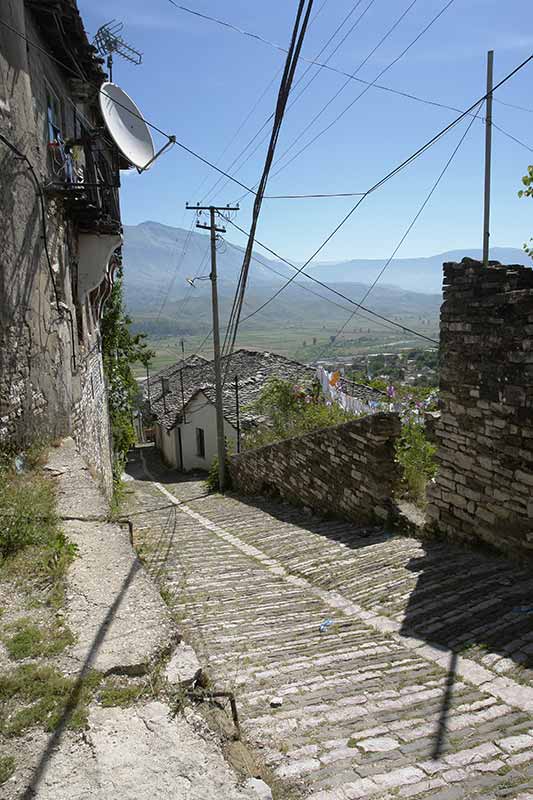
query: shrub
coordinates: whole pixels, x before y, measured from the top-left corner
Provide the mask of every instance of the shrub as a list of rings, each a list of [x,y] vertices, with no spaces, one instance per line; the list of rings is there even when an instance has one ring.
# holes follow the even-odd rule
[[[245,449],[258,447],[288,438],[346,422],[352,419],[357,415],[346,412],[336,404],[327,405],[322,401],[317,393],[306,392],[301,388],[281,379],[273,378],[268,381],[257,400],[252,405],[253,410],[268,417],[268,422],[247,433],[243,441]]]
[[[415,503],[420,506],[425,506],[426,490],[428,482],[436,475],[436,466],[435,457],[436,447],[427,440],[423,426],[415,421],[408,421],[402,427],[401,434],[396,445],[396,460],[402,468],[403,474],[403,485],[406,495]]]
[[[206,480],[206,484],[210,492],[215,492],[219,491],[219,487],[218,456],[215,456],[211,464]],[[226,468],[225,472],[226,484],[226,489],[231,489],[231,477],[229,465],[228,451],[226,447]]]

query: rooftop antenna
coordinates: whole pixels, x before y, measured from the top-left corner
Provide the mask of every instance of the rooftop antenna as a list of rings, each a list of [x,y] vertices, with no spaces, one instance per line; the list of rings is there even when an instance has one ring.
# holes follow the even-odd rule
[[[100,54],[107,56],[107,66],[109,73],[109,79],[112,83],[113,52],[134,64],[141,65],[143,54],[127,44],[120,34],[124,27],[123,23],[113,19],[100,27],[96,33],[94,40],[95,45]]]

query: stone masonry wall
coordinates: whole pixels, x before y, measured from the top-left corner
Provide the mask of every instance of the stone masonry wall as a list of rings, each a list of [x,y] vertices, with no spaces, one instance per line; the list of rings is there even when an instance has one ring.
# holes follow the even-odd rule
[[[111,489],[111,455],[109,445],[109,429],[98,332],[83,325],[83,336],[79,335],[80,309],[74,301],[74,278],[77,255],[76,234],[60,202],[45,197],[45,220],[50,266],[47,261],[43,237],[44,231],[38,192],[28,167],[5,143],[0,143],[0,445],[7,442],[23,446],[31,441],[55,439],[70,434],[74,436],[86,460],[106,490]],[[65,136],[74,134],[69,82],[66,76],[40,49],[27,47],[23,39],[0,25],[0,132],[17,148],[28,156],[41,187],[52,177],[47,140],[46,93],[49,86],[61,101]],[[2,0],[2,19],[45,51],[47,47],[25,3],[20,0]],[[54,278],[59,300],[68,312],[58,310],[50,272]]]
[[[80,453],[93,472],[94,476],[109,498],[113,492],[113,479],[111,457],[112,447],[106,388],[103,372],[102,354],[99,346],[95,346],[82,363],[80,369],[82,374],[80,399],[73,405],[72,432]]]
[[[525,267],[494,264],[487,268],[469,258],[460,263],[444,264],[444,300],[441,311],[441,375],[440,382],[442,413],[436,428],[439,468],[436,482],[429,492],[428,514],[434,526],[450,536],[472,541],[481,540],[506,550],[533,549],[533,270]]]
[[[397,466],[394,461],[394,442],[400,431],[400,420],[395,414],[377,414],[367,416],[347,423],[248,451],[232,457],[230,469],[234,487],[246,494],[258,494],[272,491],[291,501],[301,503],[319,512],[327,512],[352,519],[360,524],[388,519],[392,511],[391,495],[399,477]]]

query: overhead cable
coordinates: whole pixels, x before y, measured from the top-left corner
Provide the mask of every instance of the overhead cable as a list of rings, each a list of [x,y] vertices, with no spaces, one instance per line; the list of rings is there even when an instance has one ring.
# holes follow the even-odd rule
[[[288,166],[336,124],[369,90],[374,83],[371,82],[327,125],[318,132],[287,161],[283,164],[273,173],[273,177],[276,176]],[[407,53],[420,39],[437,21],[456,0],[449,0],[430,21],[404,49],[390,62],[379,72],[375,79],[376,82],[389,70],[404,57]],[[295,139],[280,159],[285,156],[320,116],[325,109],[329,106],[329,101],[309,124]],[[348,80],[332,98],[331,102],[341,93],[348,84]],[[396,22],[396,26],[408,12],[414,3],[411,4]],[[392,32],[394,26],[388,32]]]
[[[321,286],[352,305],[362,309],[372,316],[396,326],[407,332],[436,344],[439,344],[437,341],[415,330],[395,322],[392,320],[379,314],[371,309],[364,307],[343,293],[307,272],[297,267],[270,247],[255,238],[255,243],[268,252],[276,258],[290,267],[298,273],[304,276],[316,284]],[[247,237],[249,233],[228,217],[222,215],[225,220]],[[256,309],[253,313],[243,319],[243,323],[256,314],[259,311]]]
[[[471,128],[475,120],[475,116],[470,121],[430,190],[389,257],[377,275],[372,283],[367,289],[361,299],[360,304],[365,303],[371,293],[379,282],[408,236],[426,207],[463,143]],[[347,326],[358,312],[357,307],[350,315],[339,329],[335,335],[335,340],[343,333]],[[325,350],[317,357],[319,358],[326,352]],[[482,101],[480,101],[478,108],[481,106]]]
[[[228,173],[233,168],[273,119],[275,113],[271,113],[252,137],[232,161],[228,168]],[[324,63],[328,62],[344,43],[357,27],[375,0],[370,0],[370,2],[329,54]],[[317,56],[319,58],[359,6],[363,0],[357,0],[322,47]],[[309,87],[321,71],[317,70],[310,79],[297,94],[290,99],[286,110],[291,109]],[[237,169],[241,170],[268,137],[268,131],[257,143]],[[303,82],[307,74],[312,68],[314,64],[309,64],[295,83],[292,92]],[[204,197],[202,202],[219,186],[222,179],[219,178]],[[317,16],[320,10],[310,21],[309,28]],[[228,182],[227,180],[220,188],[221,193]]]
[[[352,73],[333,95],[313,117],[298,135],[294,138],[292,142],[279,157],[278,162],[284,158],[301,138],[308,131],[327,109],[340,95],[350,83],[352,78],[359,73],[364,66],[396,29],[414,6],[418,0],[412,0],[408,6],[392,24],[378,42],[359,64]],[[371,87],[369,86],[358,96],[361,97]],[[379,78],[385,70],[383,70],[378,77]],[[407,52],[408,47],[403,53]],[[356,98],[355,102],[360,98]]]
[[[467,109],[408,157],[367,190],[363,195],[341,220],[333,230],[323,241],[310,257],[280,289],[253,312],[258,313],[278,296],[293,281],[297,274],[301,273],[316,257],[336,234],[342,228],[368,196],[377,190],[431,147],[468,115],[482,102],[486,99],[487,93],[479,98]],[[533,58],[533,53],[523,61],[495,85],[492,91],[497,89],[508,81],[529,63]]]
[[[249,235],[231,314],[225,339],[226,353],[232,355],[243,305],[257,224],[268,179],[294,76],[305,37],[313,2],[313,0],[300,0],[293,29],[288,53],[278,95],[274,120],[270,141],[261,178],[255,198]],[[231,357],[226,364],[226,376],[229,369]]]
[[[365,84],[370,88],[375,88],[401,96],[414,101],[433,106],[458,112],[460,110],[452,106],[415,95],[414,94],[357,78],[353,78],[359,82]],[[182,143],[176,140],[175,144],[188,153],[219,173],[254,196],[256,190],[246,185]],[[63,62],[52,55],[45,49],[31,40],[27,36],[4,21],[0,19],[0,25],[2,25],[24,40],[27,44],[45,55],[52,61],[75,76],[75,71]],[[358,192],[354,193],[318,193],[291,195],[271,195],[265,194],[264,199],[298,199],[352,196],[359,196],[364,193]],[[173,137],[138,113],[136,114],[118,101],[114,99],[114,103],[145,123],[149,127],[169,139]],[[531,147],[500,127],[493,123],[493,127],[512,140],[531,151]],[[529,109],[497,101],[502,104],[528,112],[533,113],[533,109]],[[67,97],[67,99],[76,110],[80,117],[88,124],[87,120],[75,105],[71,99]],[[331,68],[331,69],[347,77],[348,73]],[[329,68],[324,64],[310,62],[324,68]],[[531,60],[527,59],[524,64]]]
[[[305,284],[296,280],[294,283],[307,292],[324,301],[345,311],[351,311],[347,307],[315,291]],[[363,312],[385,321],[387,325],[380,324],[385,329],[392,330],[391,326],[406,331],[405,326],[386,317],[377,314],[370,309],[358,304]],[[264,268],[284,279],[286,275],[280,272],[254,254],[251,259],[258,263]],[[335,291],[326,284],[310,276],[306,275],[310,279],[330,291]],[[415,331],[409,331],[418,336],[423,335]],[[239,249],[230,242],[229,244],[235,249]]]
[[[185,239],[180,258],[176,261],[176,265],[171,277],[171,279],[168,288],[163,297],[156,319],[157,322],[160,318],[173,287],[189,246],[192,237],[194,225],[194,217],[193,219]]]
[[[117,106],[125,110],[132,116],[142,121],[149,127],[170,140],[180,148],[235,183],[248,192],[255,194],[255,191],[214,164],[178,140],[171,134],[169,134],[153,123],[148,120],[140,114],[135,113],[128,107],[113,98],[113,103]],[[37,50],[48,56],[50,60],[56,63],[68,72],[78,77],[77,72],[51,54],[45,49],[29,39],[26,35],[14,28],[5,21],[0,19],[0,24],[10,30]],[[98,88],[98,93],[102,93],[102,89]]]

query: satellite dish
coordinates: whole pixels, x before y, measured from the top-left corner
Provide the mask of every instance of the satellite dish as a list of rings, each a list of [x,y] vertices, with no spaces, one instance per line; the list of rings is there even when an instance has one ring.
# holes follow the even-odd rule
[[[118,86],[107,81],[101,87],[99,96],[100,108],[107,128],[113,140],[119,149],[131,164],[141,170],[146,169],[155,157],[155,150],[152,138],[147,125],[144,121],[141,113],[130,97]]]

